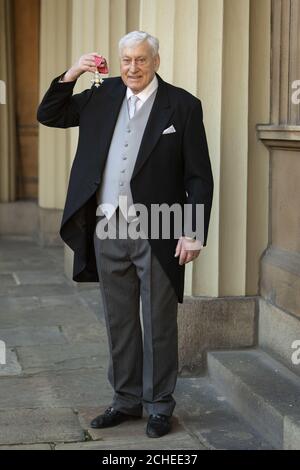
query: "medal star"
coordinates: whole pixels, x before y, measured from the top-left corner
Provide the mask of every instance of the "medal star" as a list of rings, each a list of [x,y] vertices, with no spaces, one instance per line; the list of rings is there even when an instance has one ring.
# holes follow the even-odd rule
[[[96,86],[97,88],[103,83],[103,79],[101,78],[100,73],[107,74],[109,70],[108,69],[107,63],[106,59],[102,56],[95,56],[95,64],[97,68],[97,70],[94,74],[94,78],[91,80],[92,84]]]

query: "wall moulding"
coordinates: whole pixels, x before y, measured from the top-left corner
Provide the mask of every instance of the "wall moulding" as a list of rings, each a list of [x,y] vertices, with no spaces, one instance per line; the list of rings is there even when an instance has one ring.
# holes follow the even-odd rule
[[[262,125],[260,124],[256,126],[257,134],[258,138],[269,148],[275,148],[292,150],[296,151],[300,151],[300,126],[290,125]]]

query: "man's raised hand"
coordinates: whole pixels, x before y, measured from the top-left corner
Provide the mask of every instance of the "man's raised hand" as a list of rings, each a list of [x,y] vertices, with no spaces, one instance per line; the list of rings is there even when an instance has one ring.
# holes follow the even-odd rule
[[[82,55],[79,59],[66,73],[63,78],[63,82],[68,82],[78,80],[79,76],[86,72],[96,72],[97,68],[95,62],[95,56],[98,57],[102,57],[96,52],[92,52],[87,54]]]

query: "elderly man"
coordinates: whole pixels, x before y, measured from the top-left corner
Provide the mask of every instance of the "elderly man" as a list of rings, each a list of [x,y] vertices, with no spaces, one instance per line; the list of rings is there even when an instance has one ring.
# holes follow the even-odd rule
[[[213,193],[213,179],[203,120],[201,101],[184,90],[167,83],[157,74],[160,62],[158,39],[142,31],[134,31],[121,38],[119,45],[121,77],[106,78],[100,87],[93,86],[79,94],[72,94],[77,79],[85,72],[96,72],[97,53],[85,54],[66,72],[53,80],[38,109],[38,121],[47,126],[63,128],[79,126],[79,142],[72,168],[60,232],[61,237],[74,251],[73,279],[78,282],[99,281],[103,302],[110,354],[108,377],[115,393],[111,405],[91,422],[91,427],[100,428],[114,426],[126,420],[142,417],[143,409],[148,413],[148,420],[146,432],[149,437],[161,437],[171,430],[171,419],[176,403],[173,397],[178,371],[177,312],[178,304],[183,302],[185,264],[195,259],[206,244]],[[133,218],[119,204],[121,196],[127,198],[128,206],[142,205],[148,210],[147,223],[152,224],[151,209],[153,205],[192,205],[192,234],[184,230],[177,237],[172,222],[169,238],[160,233],[155,238],[148,232],[144,238],[120,237],[121,224],[127,229],[138,213],[133,210]],[[203,238],[195,237],[196,205],[204,205]],[[97,227],[104,222],[116,229],[114,238],[99,236]],[[142,303],[142,323],[140,319],[140,298]]]

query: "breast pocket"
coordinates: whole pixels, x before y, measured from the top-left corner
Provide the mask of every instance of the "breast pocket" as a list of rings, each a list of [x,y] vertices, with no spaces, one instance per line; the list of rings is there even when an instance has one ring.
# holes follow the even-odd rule
[[[161,134],[159,141],[160,143],[165,149],[169,148],[174,150],[176,148],[177,150],[180,146],[180,141],[181,141],[179,132],[173,132],[171,133]]]

